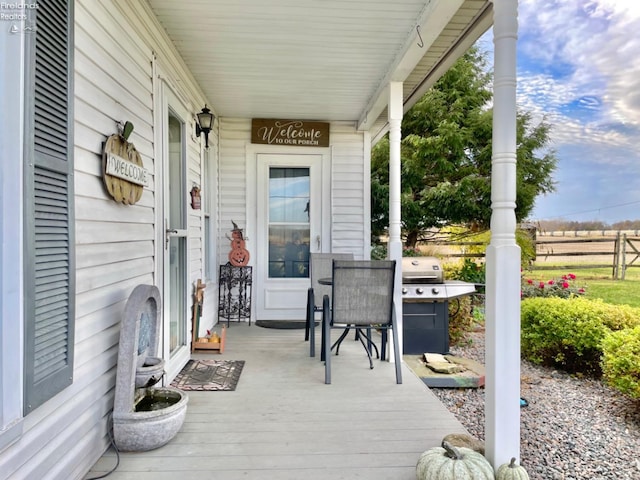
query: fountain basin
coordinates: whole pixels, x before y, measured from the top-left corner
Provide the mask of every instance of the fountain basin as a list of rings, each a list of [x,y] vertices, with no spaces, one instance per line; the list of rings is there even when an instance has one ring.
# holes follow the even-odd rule
[[[186,393],[173,387],[141,389],[139,397],[134,406],[135,411],[125,412],[118,412],[114,410],[113,417],[113,427],[114,441],[119,451],[145,451],[158,448],[169,442],[177,433],[183,425],[187,410],[188,397]]]
[[[135,384],[135,388],[145,388],[156,384],[162,377],[164,373],[164,360],[157,357],[146,357],[142,366],[136,368]]]

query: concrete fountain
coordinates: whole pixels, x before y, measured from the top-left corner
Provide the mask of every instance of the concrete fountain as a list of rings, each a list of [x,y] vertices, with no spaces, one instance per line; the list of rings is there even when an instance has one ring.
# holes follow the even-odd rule
[[[164,375],[164,361],[158,357],[158,348],[162,317],[161,300],[158,288],[152,285],[138,285],[131,294],[126,304],[120,334],[113,418],[113,430],[116,447],[122,451],[143,451],[155,449],[167,443],[178,433],[185,419],[188,400],[187,393],[172,387],[153,387]]]

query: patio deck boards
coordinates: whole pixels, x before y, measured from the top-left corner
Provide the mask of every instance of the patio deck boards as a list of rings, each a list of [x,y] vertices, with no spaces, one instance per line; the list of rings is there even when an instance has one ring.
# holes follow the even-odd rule
[[[229,328],[224,354],[196,352],[194,358],[245,360],[245,365],[236,390],[231,392],[190,392],[186,420],[180,432],[168,445],[152,451],[139,453],[121,453],[120,466],[108,479],[115,480],[215,479],[220,480],[258,479],[289,480],[346,479],[366,478],[372,480],[414,480],[416,463],[421,452],[440,443],[442,437],[449,433],[465,433],[464,428],[409,368],[403,365],[403,385],[396,385],[393,363],[374,361],[375,368],[371,371],[362,346],[348,337],[337,356],[332,356],[332,385],[324,385],[324,365],[317,358],[310,358],[303,330],[275,330],[235,323]],[[91,478],[107,471],[115,464],[115,452],[110,448],[96,464],[86,478]]]

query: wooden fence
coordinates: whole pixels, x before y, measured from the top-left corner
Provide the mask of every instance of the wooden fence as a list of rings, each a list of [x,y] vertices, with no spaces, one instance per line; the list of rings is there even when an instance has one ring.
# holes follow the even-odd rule
[[[636,268],[640,267],[640,261],[636,263],[640,258],[640,252],[638,248],[640,248],[640,237],[628,237],[625,233],[623,236],[622,261],[621,278],[625,280],[625,273],[628,268]]]
[[[553,234],[536,235],[536,257],[532,265],[533,270],[556,270],[560,268],[565,268],[573,270],[595,268],[611,268],[612,279],[625,279],[626,270],[640,267],[640,236],[635,232],[631,235],[625,232],[606,232],[607,235],[600,235],[605,232],[589,232],[589,234],[573,232],[563,232],[559,234],[553,231]],[[476,242],[440,242],[442,249],[438,253],[446,257],[477,258],[483,258],[485,253],[468,252],[483,244]]]
[[[563,268],[579,269],[596,268],[611,268],[612,279],[624,279],[628,268],[640,267],[640,253],[639,248],[640,237],[630,236],[626,233],[617,232],[614,236],[592,237],[584,236],[564,237],[557,237],[544,236],[536,238],[536,260],[532,268],[539,270]],[[553,262],[554,266],[547,266],[537,260],[541,258]],[[563,262],[567,265],[557,265]]]

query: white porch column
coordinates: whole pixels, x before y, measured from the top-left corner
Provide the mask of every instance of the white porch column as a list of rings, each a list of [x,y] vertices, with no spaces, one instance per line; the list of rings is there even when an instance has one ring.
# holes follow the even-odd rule
[[[517,29],[517,0],[494,0],[494,90],[491,241],[486,253],[486,375],[485,434],[487,459],[496,467],[509,461],[511,457],[520,458],[520,253],[515,238],[516,221],[515,216],[516,184],[516,51]]]
[[[403,82],[389,82],[388,118],[389,124],[389,225],[388,258],[397,262],[396,269],[394,299],[400,349],[402,349],[403,342],[402,327],[402,298],[401,291],[402,277],[401,266],[402,254],[401,221],[401,125],[403,114]],[[392,342],[390,342],[390,362],[394,360]]]

